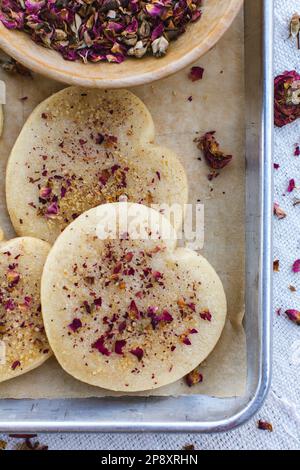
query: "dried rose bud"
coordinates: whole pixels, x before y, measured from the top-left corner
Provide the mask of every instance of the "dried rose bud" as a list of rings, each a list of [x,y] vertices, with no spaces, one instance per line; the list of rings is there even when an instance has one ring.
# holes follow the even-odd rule
[[[276,77],[274,83],[275,88],[274,109],[274,117],[276,126],[282,127],[294,121],[300,117],[300,75],[295,71],[287,71]]]
[[[191,387],[194,385],[195,385],[202,382],[203,381],[203,377],[202,374],[197,371],[197,369],[194,370],[185,376],[185,380],[188,386]]]
[[[271,423],[267,422],[268,421],[259,420],[257,424],[258,429],[263,430],[265,430],[271,432],[273,431],[273,427]]]
[[[94,300],[94,305],[97,307],[101,307],[102,305],[102,299],[101,297]]]
[[[188,76],[189,78],[192,82],[200,80],[203,78],[204,70],[204,68],[197,66],[195,66],[191,68]]]
[[[219,144],[214,137],[215,131],[205,133],[201,138],[196,140],[198,143],[198,148],[203,151],[206,161],[211,168],[216,170],[221,169],[228,165],[232,159],[232,155],[227,155],[219,150]]]
[[[280,263],[279,260],[274,260],[273,263],[273,271],[275,272],[279,272]]]
[[[290,22],[290,37],[295,38],[297,38],[297,44],[298,50],[300,47],[300,42],[299,38],[300,32],[300,17],[296,12],[292,17],[291,21]]]
[[[290,321],[291,321],[297,325],[300,325],[300,311],[298,311],[294,309],[289,309],[291,310],[286,310],[286,312],[285,312]]]
[[[299,273],[300,271],[300,259],[297,259],[293,264],[293,265],[292,269],[294,273]]]
[[[274,202],[274,206],[273,211],[275,216],[279,219],[284,219],[286,217],[286,213],[280,208],[279,204],[275,203]]]
[[[187,305],[186,304],[183,298],[179,298],[181,299],[178,299],[177,304],[179,307],[180,308],[182,309],[183,308]]]

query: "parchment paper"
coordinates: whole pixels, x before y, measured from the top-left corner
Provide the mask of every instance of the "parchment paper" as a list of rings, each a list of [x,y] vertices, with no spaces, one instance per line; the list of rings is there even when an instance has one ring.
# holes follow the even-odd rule
[[[228,319],[222,336],[215,350],[199,368],[204,378],[203,383],[190,388],[186,386],[183,380],[148,393],[141,393],[137,395],[157,395],[204,394],[222,397],[242,395],[245,391],[246,373],[246,345],[242,322],[244,310],[244,117],[243,18],[241,14],[219,44],[197,63],[205,69],[203,80],[192,83],[188,78],[189,69],[161,81],[132,90],[146,103],[156,123],[157,142],[170,147],[178,154],[187,172],[190,186],[190,202],[194,204],[198,201],[205,205],[205,239],[203,253],[215,268],[223,281],[228,301]],[[1,71],[0,78],[6,82],[7,92],[4,131],[0,144],[0,224],[4,230],[7,238],[15,236],[5,206],[5,165],[14,142],[27,116],[39,102],[64,86],[48,79],[35,75],[32,79],[18,75],[9,75]],[[118,394],[81,383],[64,372],[53,357],[41,367],[20,377],[0,384],[0,398],[44,398],[114,396]],[[207,180],[209,169],[203,160],[197,160],[202,155],[193,141],[196,136],[215,129],[222,148],[235,157],[233,161],[212,183]],[[22,187],[15,190],[22,191]]]

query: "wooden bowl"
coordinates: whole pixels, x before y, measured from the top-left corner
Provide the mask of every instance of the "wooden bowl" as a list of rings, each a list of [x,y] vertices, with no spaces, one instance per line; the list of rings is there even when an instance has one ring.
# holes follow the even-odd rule
[[[243,0],[204,0],[203,16],[198,22],[188,25],[187,31],[175,41],[171,42],[167,55],[159,59],[150,56],[139,59],[130,58],[119,64],[106,63],[86,64],[79,62],[70,62],[65,60],[56,52],[35,44],[27,34],[6,29],[0,21],[0,46],[5,52],[30,69],[53,79],[71,84],[80,85],[85,87],[114,88],[130,87],[151,82],[172,74],[194,62],[212,48],[230,26],[242,6]]]

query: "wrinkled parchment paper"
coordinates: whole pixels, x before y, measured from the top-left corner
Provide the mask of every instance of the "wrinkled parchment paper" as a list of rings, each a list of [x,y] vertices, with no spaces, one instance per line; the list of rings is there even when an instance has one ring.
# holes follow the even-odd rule
[[[246,345],[242,322],[244,310],[244,121],[243,38],[243,19],[241,14],[219,44],[197,63],[205,69],[203,80],[192,83],[188,78],[189,68],[161,81],[132,90],[145,102],[153,116],[157,131],[156,139],[158,143],[168,146],[178,154],[187,172],[190,186],[190,203],[202,202],[205,208],[205,236],[203,253],[215,268],[223,281],[228,301],[228,319],[220,341],[213,352],[200,367],[204,379],[202,384],[189,388],[181,381],[150,392],[145,392],[137,395],[156,395],[203,394],[222,397],[242,395],[245,391],[246,373]],[[38,103],[64,86],[37,75],[32,78],[10,75],[0,71],[0,79],[5,81],[7,89],[4,132],[0,142],[0,224],[8,238],[15,236],[5,206],[5,165],[11,149],[28,115]],[[119,394],[81,383],[63,371],[54,358],[50,358],[42,367],[20,377],[0,384],[0,398],[43,398],[115,396]],[[210,172],[203,159],[199,161],[201,154],[193,140],[196,136],[215,129],[222,149],[235,156],[232,164],[225,168],[217,178],[210,183],[206,177]],[[22,187],[15,190],[22,191]]]

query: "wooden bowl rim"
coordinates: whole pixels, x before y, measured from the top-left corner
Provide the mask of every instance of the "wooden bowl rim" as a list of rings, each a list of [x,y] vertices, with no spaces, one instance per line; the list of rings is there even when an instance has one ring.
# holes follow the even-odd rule
[[[232,4],[225,21],[223,16],[209,32],[205,39],[200,45],[193,48],[186,54],[163,66],[159,66],[159,59],[152,58],[158,63],[157,69],[131,76],[114,78],[86,77],[75,71],[59,70],[53,66],[34,55],[29,53],[23,49],[19,49],[10,43],[5,34],[7,30],[0,21],[0,47],[9,55],[29,69],[35,72],[61,82],[84,87],[107,88],[121,88],[141,85],[153,82],[171,75],[188,66],[193,63],[210,50],[219,40],[231,25],[242,7],[243,0],[237,0]],[[16,32],[10,30],[9,33],[23,34],[24,33]],[[83,68],[86,65],[82,64]]]

